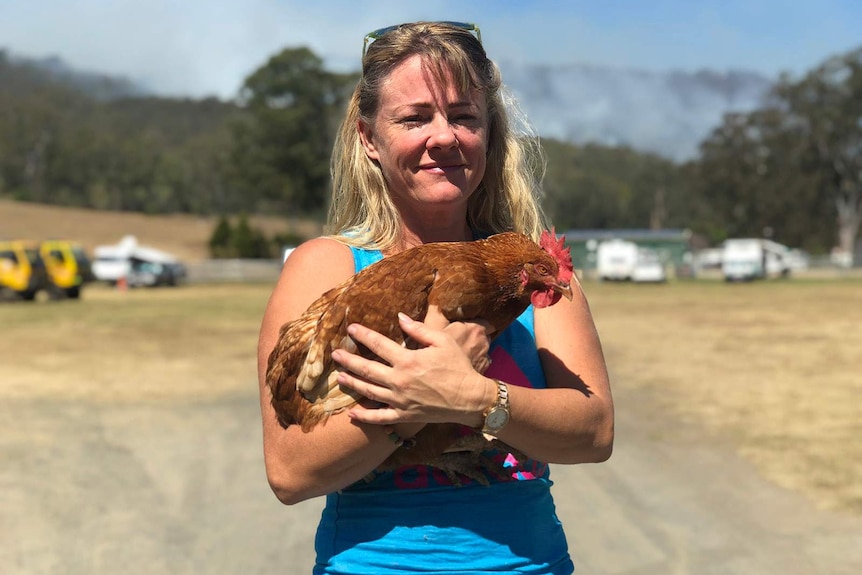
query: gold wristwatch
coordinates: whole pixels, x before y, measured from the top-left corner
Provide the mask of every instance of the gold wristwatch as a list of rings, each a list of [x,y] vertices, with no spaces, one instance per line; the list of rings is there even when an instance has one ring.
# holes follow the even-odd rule
[[[482,433],[494,436],[501,431],[509,421],[510,417],[508,391],[507,385],[499,380],[495,380],[497,387],[497,397],[495,401],[484,413],[484,424],[482,429]]]

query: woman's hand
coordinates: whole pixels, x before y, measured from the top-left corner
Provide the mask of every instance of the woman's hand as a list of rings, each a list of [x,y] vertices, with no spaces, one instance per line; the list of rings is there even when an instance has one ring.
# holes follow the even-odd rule
[[[490,365],[490,359],[488,355],[493,327],[489,322],[480,319],[467,321],[450,322],[440,311],[438,307],[431,305],[428,309],[423,323],[426,327],[443,331],[455,339],[458,344],[470,359],[477,372],[484,373]]]
[[[335,350],[331,357],[348,371],[339,374],[338,382],[374,402],[386,405],[377,409],[355,407],[348,413],[352,419],[360,422],[385,425],[407,422],[452,422],[475,426],[481,425],[481,413],[492,401],[494,392],[485,378],[477,371],[477,367],[487,367],[488,338],[486,326],[479,323],[452,323],[441,329],[434,329],[425,323],[412,320],[404,314],[399,314],[400,325],[406,335],[420,344],[420,349],[410,350],[376,332],[357,324],[349,326],[348,332],[355,341],[364,345],[384,361],[369,360],[343,350]],[[439,318],[430,317],[430,321],[439,323]]]
[[[475,370],[481,374],[487,370],[491,363],[489,355],[492,328],[491,324],[483,320],[475,320],[471,321],[448,323],[442,330],[454,339],[461,349],[470,359]],[[428,325],[428,317],[424,324]],[[445,317],[440,314],[445,322]],[[432,315],[431,309],[428,315]]]

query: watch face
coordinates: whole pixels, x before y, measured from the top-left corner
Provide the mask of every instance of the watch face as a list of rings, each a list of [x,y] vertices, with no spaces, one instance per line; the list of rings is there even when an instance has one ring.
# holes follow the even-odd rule
[[[500,430],[508,421],[509,415],[504,409],[495,409],[490,412],[486,418],[486,427],[493,430]]]

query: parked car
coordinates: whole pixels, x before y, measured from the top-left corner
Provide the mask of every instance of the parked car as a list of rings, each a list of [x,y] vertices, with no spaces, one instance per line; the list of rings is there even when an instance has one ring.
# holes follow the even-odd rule
[[[187,271],[184,265],[178,262],[156,262],[134,258],[130,258],[130,268],[126,279],[129,287],[143,287],[176,286],[184,282],[187,276]]]
[[[667,281],[667,277],[665,268],[657,252],[651,249],[639,248],[637,262],[632,272],[631,278],[633,282],[646,283],[661,283]]]

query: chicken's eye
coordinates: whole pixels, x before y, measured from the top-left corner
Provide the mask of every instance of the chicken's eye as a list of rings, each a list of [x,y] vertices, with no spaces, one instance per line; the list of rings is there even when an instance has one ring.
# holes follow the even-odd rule
[[[549,271],[547,267],[543,264],[538,264],[536,267],[536,271],[541,275],[548,275]]]

